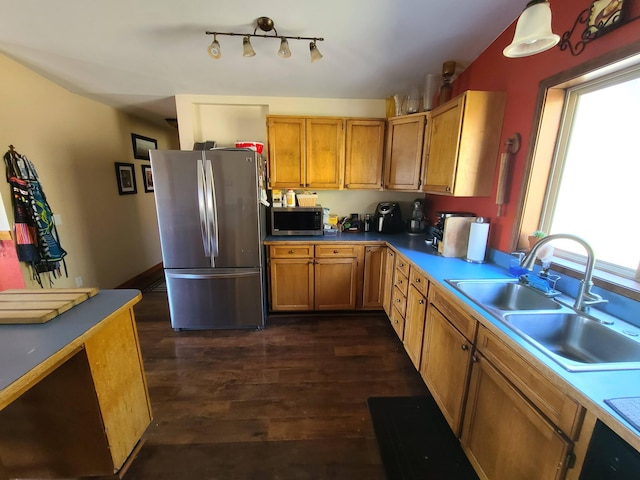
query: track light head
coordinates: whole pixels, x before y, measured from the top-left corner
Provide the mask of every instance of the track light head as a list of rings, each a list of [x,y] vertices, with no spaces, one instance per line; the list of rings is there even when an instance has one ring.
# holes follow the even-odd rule
[[[318,49],[315,40],[313,40],[310,44],[310,53],[311,63],[313,63],[321,59],[323,56]]]
[[[283,37],[281,41],[280,47],[278,51],[278,55],[284,58],[288,58],[291,56],[291,52],[287,39]]]
[[[208,53],[211,57],[215,59],[219,59],[221,56],[221,50],[220,45],[215,34],[214,35],[214,39],[207,49]]]
[[[249,37],[250,36],[245,36],[243,39],[243,56],[246,57],[252,57],[256,55],[256,54],[250,42]]]

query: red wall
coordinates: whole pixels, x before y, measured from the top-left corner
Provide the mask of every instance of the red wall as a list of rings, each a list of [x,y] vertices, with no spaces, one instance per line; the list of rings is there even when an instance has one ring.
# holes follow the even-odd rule
[[[640,19],[623,25],[588,44],[580,55],[574,57],[568,50],[562,51],[557,46],[550,50],[534,56],[512,59],[502,56],[502,49],[512,41],[516,21],[504,31],[454,82],[454,95],[469,90],[506,91],[507,100],[501,139],[500,153],[504,151],[504,143],[516,131],[523,137],[521,147],[510,163],[510,185],[501,217],[496,217],[495,192],[497,188],[497,161],[494,179],[494,194],[490,197],[451,198],[435,195],[426,195],[427,207],[433,212],[447,210],[471,211],[490,220],[491,224],[489,246],[508,252],[511,247],[511,238],[529,145],[529,141],[535,114],[535,105],[540,81],[555,74],[605,54],[640,39]],[[563,32],[571,29],[580,12],[591,5],[592,0],[550,0],[553,32],[561,36]],[[633,3],[638,4],[628,9],[627,19],[640,15],[640,2],[626,0],[626,7]],[[572,35],[572,44],[579,39],[583,27]],[[527,3],[523,0],[523,8]]]

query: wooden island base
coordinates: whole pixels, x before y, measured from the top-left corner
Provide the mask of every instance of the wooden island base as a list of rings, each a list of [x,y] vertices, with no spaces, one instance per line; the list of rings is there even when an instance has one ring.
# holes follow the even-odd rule
[[[43,325],[9,325],[0,327],[1,344],[11,340],[23,343],[16,361],[29,360],[30,355],[50,347],[51,354],[0,391],[0,458],[3,465],[0,469],[0,478],[61,478],[80,477],[117,478],[132,455],[151,420],[151,412],[132,306],[140,300],[139,291],[102,291],[94,298]]]

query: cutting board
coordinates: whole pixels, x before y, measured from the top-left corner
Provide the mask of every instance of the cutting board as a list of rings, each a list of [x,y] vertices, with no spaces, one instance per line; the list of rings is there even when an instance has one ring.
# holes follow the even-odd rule
[[[445,219],[445,223],[443,233],[443,240],[438,245],[440,254],[445,257],[462,257],[466,256],[470,232],[470,224],[476,221],[476,217],[450,217]]]
[[[76,288],[74,289],[49,289],[43,290],[13,289],[0,292],[0,324],[13,324],[44,323],[54,318],[64,312],[94,296],[98,293],[98,288]]]

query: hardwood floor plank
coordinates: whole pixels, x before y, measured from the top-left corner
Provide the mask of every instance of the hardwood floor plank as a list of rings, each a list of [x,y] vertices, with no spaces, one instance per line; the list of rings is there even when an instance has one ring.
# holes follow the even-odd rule
[[[250,479],[385,479],[366,402],[372,396],[424,395],[427,390],[384,314],[279,316],[268,319],[265,330],[176,332],[171,328],[166,292],[146,292],[135,310],[154,419],[144,436],[145,442],[125,475],[124,480],[151,479],[157,480]]]

